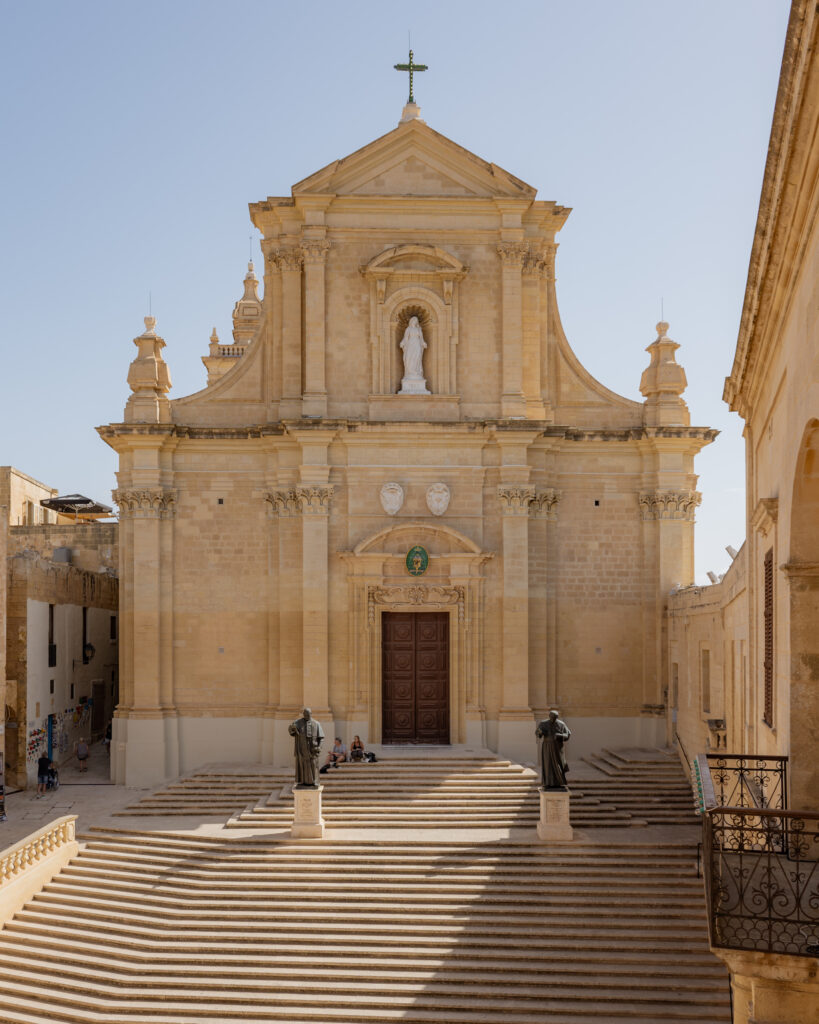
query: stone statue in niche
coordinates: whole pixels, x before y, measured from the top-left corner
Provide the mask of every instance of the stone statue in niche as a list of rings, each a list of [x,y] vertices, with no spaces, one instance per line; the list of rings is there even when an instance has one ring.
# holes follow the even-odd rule
[[[404,491],[400,484],[396,482],[388,482],[381,487],[380,494],[380,498],[382,506],[385,512],[391,516],[396,514],[402,506],[404,498]]]
[[[400,344],[403,353],[404,373],[399,394],[431,394],[426,386],[426,382],[423,372],[423,354],[427,346],[419,320],[417,316],[412,316],[409,321]]]
[[[439,482],[432,485],[427,489],[426,496],[427,505],[431,513],[437,516],[442,516],[447,510],[450,500],[450,490],[446,484]]]

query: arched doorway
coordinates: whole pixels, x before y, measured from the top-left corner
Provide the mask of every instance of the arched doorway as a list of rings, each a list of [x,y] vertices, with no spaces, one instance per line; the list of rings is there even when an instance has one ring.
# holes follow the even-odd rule
[[[790,586],[790,734],[791,806],[796,809],[819,811],[819,663],[819,420],[810,420],[804,432],[797,461],[794,481],[790,529],[790,555],[786,569]]]

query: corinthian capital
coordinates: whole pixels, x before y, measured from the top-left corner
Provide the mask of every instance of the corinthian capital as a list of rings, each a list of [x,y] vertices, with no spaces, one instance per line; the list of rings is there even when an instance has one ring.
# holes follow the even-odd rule
[[[284,517],[298,514],[300,510],[296,494],[294,489],[286,489],[268,492],[264,494],[264,499],[268,504],[268,509],[269,515],[273,517],[277,516]]]
[[[271,256],[280,270],[297,271],[301,269],[303,258],[301,249],[297,248],[280,248],[275,250]]]
[[[503,484],[498,486],[498,495],[501,502],[501,510],[503,515],[528,515],[529,505],[535,496],[535,488],[526,484],[514,485]]]
[[[330,243],[325,240],[305,240],[301,246],[301,251],[303,258],[305,264],[319,265],[324,263],[328,252],[330,248]]]
[[[640,494],[639,503],[643,520],[678,520],[693,522],[695,517],[695,510],[701,501],[701,495],[698,491],[687,490],[683,491],[650,492]]]
[[[160,488],[151,488],[140,490],[119,489],[112,491],[112,496],[120,511],[120,518],[171,518],[175,515],[177,491],[173,490],[164,490]]]
[[[523,242],[516,242],[514,243],[499,243],[497,246],[497,252],[501,259],[504,268],[521,268],[524,260],[528,253],[528,245]]]
[[[333,484],[324,486],[299,486],[295,488],[295,494],[304,515],[328,515],[334,488]]]
[[[557,520],[557,507],[562,493],[552,488],[541,491],[537,491],[529,506],[529,511],[532,516],[536,518],[542,518],[553,520]]]

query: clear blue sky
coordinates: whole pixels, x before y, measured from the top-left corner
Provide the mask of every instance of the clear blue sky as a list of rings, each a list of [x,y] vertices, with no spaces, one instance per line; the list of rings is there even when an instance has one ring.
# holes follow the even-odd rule
[[[686,394],[694,424],[718,427],[722,436],[697,459],[704,501],[697,519],[697,578],[728,566],[724,545],[742,542],[744,454],[739,421],[720,400],[733,357],[788,14],[787,0],[606,0],[488,3],[481,0],[401,3],[174,0],[44,2],[0,0],[0,136],[3,152],[0,209],[0,285],[4,363],[0,375],[0,464],[12,464],[65,492],[79,491],[109,502],[116,461],[93,427],[120,419],[127,394],[126,375],[151,291],[177,398],[204,386],[201,360],[213,325],[227,339],[253,233],[246,203],[289,192],[291,184],[394,127],[406,97],[406,78],[391,67],[406,58],[408,28],[417,59],[431,68],[416,78],[416,97],[430,126],[537,187],[540,197],[574,208],[559,240],[558,299],[568,338],[587,369],[612,389],[635,399],[662,299],[690,386]]]

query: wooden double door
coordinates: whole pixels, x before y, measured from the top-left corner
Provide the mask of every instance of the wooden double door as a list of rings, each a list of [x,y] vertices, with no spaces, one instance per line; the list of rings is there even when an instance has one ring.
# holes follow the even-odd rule
[[[382,614],[382,675],[383,701],[382,742],[389,743],[449,744],[449,615],[445,613],[386,613]]]

